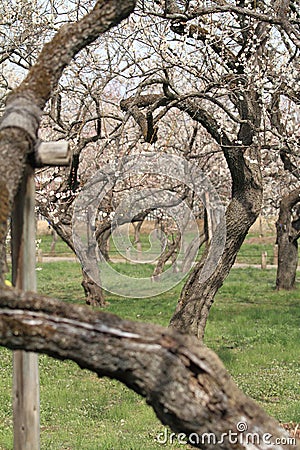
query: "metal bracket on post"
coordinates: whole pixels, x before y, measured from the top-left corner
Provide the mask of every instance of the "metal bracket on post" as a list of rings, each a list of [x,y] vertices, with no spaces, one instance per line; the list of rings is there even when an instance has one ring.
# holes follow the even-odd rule
[[[70,162],[70,154],[69,143],[63,139],[62,141],[52,142],[48,142],[38,141],[35,147],[34,160],[34,167],[55,166],[68,166]]]
[[[38,142],[33,159],[32,164],[27,164],[25,172],[16,197],[12,217],[12,268],[13,284],[20,289],[30,291],[36,291],[36,255],[35,206],[35,190],[34,167],[49,166],[67,166],[70,161],[69,147],[67,141],[53,142]],[[13,406],[14,428],[14,450],[40,450],[39,381],[38,364],[38,355],[31,352],[15,351],[13,358]]]

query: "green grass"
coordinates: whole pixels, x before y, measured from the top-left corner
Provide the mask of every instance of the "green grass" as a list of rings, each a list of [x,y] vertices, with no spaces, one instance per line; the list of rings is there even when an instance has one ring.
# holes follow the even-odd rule
[[[299,345],[300,339],[299,288],[287,293],[274,291],[275,271],[246,268],[233,270],[218,294],[210,315],[205,339],[207,344],[216,351],[239,386],[265,408],[268,413],[285,422],[300,422],[300,382]],[[41,450],[60,450],[64,449],[81,450],[154,450],[163,448],[155,440],[155,436],[164,429],[144,400],[118,382],[104,378],[100,379],[90,372],[81,370],[72,362],[62,362],[40,355],[41,396]],[[179,286],[155,298],[141,299],[131,299],[108,295],[109,306],[107,310],[128,319],[146,321],[167,325],[176,305],[180,290]],[[74,262],[40,263],[38,273],[38,291],[71,303],[84,302],[83,295],[80,287],[81,275],[80,266]],[[11,381],[12,374],[11,352],[0,348],[0,450],[12,450]],[[129,265],[115,265],[125,271],[132,271],[134,266]],[[151,267],[141,266],[146,273],[150,272]],[[174,449],[179,447],[174,444],[164,448]]]
[[[38,235],[37,238],[38,244],[37,244],[39,249],[41,250],[43,254],[49,255],[51,254],[51,250],[52,236],[50,235]],[[72,255],[73,253],[65,242],[58,236],[57,241],[55,246],[55,250],[54,254],[57,256],[68,255]]]
[[[239,263],[257,264],[261,264],[262,257],[262,253],[265,252],[267,253],[267,259],[266,257],[267,264],[273,264],[274,254],[274,244],[267,244],[263,243],[251,244],[244,242],[237,256],[236,262]]]
[[[218,294],[210,315],[206,333],[206,343],[217,352],[241,389],[257,401],[267,411],[281,421],[300,421],[300,364],[299,359],[300,325],[299,288],[289,292],[277,292],[274,288],[275,271],[264,271],[249,268],[233,270],[228,279]]]
[[[37,289],[40,293],[60,299],[64,301],[73,303],[84,302],[84,293],[80,286],[82,280],[81,267],[79,263],[68,261],[56,261],[58,262],[44,263],[37,263]]]
[[[275,237],[268,236],[265,238],[261,238],[257,235],[252,234],[247,236],[237,256],[236,262],[240,263],[255,264],[261,265],[261,256],[263,252],[267,252],[267,264],[273,264],[274,258],[274,251]],[[39,247],[42,251],[43,255],[51,255],[50,250],[51,248],[52,236],[48,235],[42,235],[37,237],[40,240]],[[59,237],[58,238],[55,249],[55,256],[72,256],[73,254],[65,242]],[[149,256],[153,255],[154,256],[158,254],[158,249],[151,250],[151,246],[148,235],[142,233],[140,236],[142,248],[143,252],[148,252]],[[123,249],[122,256],[118,251],[115,244],[115,242],[111,237],[110,242],[110,249],[109,253],[111,258],[118,258],[126,255],[125,249]],[[134,238],[131,234],[129,237],[132,243]],[[203,247],[198,254],[202,255]]]

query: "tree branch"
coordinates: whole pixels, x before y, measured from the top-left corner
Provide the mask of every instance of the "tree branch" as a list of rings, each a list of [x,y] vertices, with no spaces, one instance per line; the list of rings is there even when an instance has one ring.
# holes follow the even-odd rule
[[[14,350],[21,349],[47,354],[56,358],[73,360],[81,367],[93,371],[99,375],[117,379],[146,398],[147,402],[152,406],[160,420],[171,427],[176,432],[181,432],[189,436],[192,432],[200,436],[209,431],[215,434],[218,442],[207,442],[193,445],[205,449],[232,449],[233,445],[229,438],[229,429],[236,433],[236,424],[241,421],[246,421],[248,426],[247,433],[254,433],[260,437],[260,445],[254,442],[251,449],[266,449],[264,433],[270,433],[272,441],[278,438],[287,437],[286,432],[257,405],[237,388],[227,373],[218,357],[195,338],[156,325],[126,321],[108,313],[95,312],[84,306],[71,305],[33,293],[25,293],[6,288],[0,295],[0,344]],[[237,449],[249,448],[240,434]],[[285,449],[295,450],[296,446],[286,445]]]
[[[37,101],[39,106],[43,108],[57,84],[64,70],[78,52],[97,39],[99,35],[105,32],[125,18],[133,11],[135,4],[135,0],[124,0],[121,2],[117,0],[98,0],[92,11],[83,17],[80,21],[71,24],[63,25],[52,40],[44,46],[35,64],[19,87],[15,92],[17,94],[28,92],[32,99]]]
[[[124,0],[120,2],[116,0],[98,0],[93,10],[78,22],[66,25],[61,28],[50,42],[45,45],[35,64],[19,87],[11,93],[7,100],[7,105],[0,126],[0,159],[6,163],[0,165],[0,190],[1,194],[0,213],[0,255],[2,255],[7,231],[7,224],[10,214],[14,197],[24,170],[27,156],[33,149],[33,145],[36,138],[43,107],[55,89],[64,69],[78,52],[96,39],[99,35],[118,23],[133,11],[135,4],[135,0]],[[0,262],[0,285],[3,281],[4,264]]]

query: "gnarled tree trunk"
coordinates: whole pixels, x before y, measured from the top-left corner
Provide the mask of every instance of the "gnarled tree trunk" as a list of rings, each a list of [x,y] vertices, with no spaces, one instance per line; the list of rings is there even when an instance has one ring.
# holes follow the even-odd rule
[[[164,250],[159,257],[155,268],[152,275],[153,279],[157,279],[163,272],[165,265],[170,258],[171,258],[173,269],[176,270],[176,253],[179,248],[180,248],[181,240],[181,234],[182,233],[178,232],[177,236],[172,238],[174,239],[170,243],[167,238],[166,246]]]
[[[203,282],[201,280],[201,274],[210,247],[205,251],[201,260],[191,274],[184,287],[175,312],[169,324],[182,332],[195,335],[200,339],[203,338],[208,315],[218,289],[222,286],[223,282],[228,275],[234,263],[237,254],[247,234],[250,227],[256,219],[260,211],[261,206],[262,194],[261,185],[256,188],[250,188],[239,195],[234,196],[226,211],[226,244],[222,255],[214,271],[210,277]]]
[[[241,117],[248,119],[248,123],[241,124],[238,134],[238,142],[242,143],[241,148],[224,133],[222,137],[222,149],[230,171],[232,180],[232,199],[226,211],[226,241],[224,251],[211,276],[202,282],[201,274],[209,251],[209,244],[200,262],[192,272],[184,287],[175,312],[170,322],[171,326],[185,333],[196,335],[199,339],[203,339],[207,319],[217,291],[221,287],[231,268],[234,263],[237,254],[251,226],[255,221],[261,209],[262,197],[262,180],[260,166],[260,147],[253,143],[254,128],[259,126],[261,114],[258,99],[255,93],[252,93],[240,109]],[[179,108],[187,112],[205,127],[218,142],[220,138],[217,131],[217,121],[206,111],[201,109],[196,102],[184,101],[178,104]],[[217,234],[222,230],[216,230]]]
[[[81,283],[84,290],[85,294],[86,303],[89,305],[103,307],[107,306],[108,304],[105,300],[101,286],[94,281],[83,268],[82,271],[83,278],[82,283]]]
[[[143,108],[152,104],[167,104],[174,101],[174,106],[187,114],[201,124],[222,149],[230,171],[232,180],[232,199],[226,214],[226,241],[224,251],[211,276],[203,281],[201,275],[207,257],[209,253],[209,244],[200,262],[193,270],[183,290],[175,312],[170,322],[171,326],[185,333],[196,335],[199,339],[203,338],[205,328],[209,312],[214,300],[216,293],[229,273],[238,252],[251,226],[255,221],[261,209],[262,197],[262,183],[260,165],[261,156],[259,144],[253,141],[260,126],[261,116],[261,109],[260,96],[255,90],[250,89],[247,94],[243,91],[235,103],[236,108],[240,118],[240,126],[234,140],[224,131],[220,132],[220,127],[218,122],[208,110],[202,107],[202,103],[196,99],[181,97],[172,93],[165,88],[164,93],[165,97],[158,94],[141,95],[121,102],[121,107],[127,111],[131,112],[131,106]],[[222,230],[218,229],[217,233],[222,234]],[[140,121],[133,115],[141,127]]]
[[[298,243],[297,241],[300,235],[300,222],[299,218],[293,221],[292,212],[296,204],[300,202],[300,189],[296,189],[281,199],[279,214],[276,224],[278,251],[278,264],[276,282],[276,287],[278,290],[282,289],[289,290],[293,289],[295,285],[296,274],[298,263]]]
[[[41,204],[39,208],[40,213],[48,220],[51,225],[53,229],[57,234],[68,246],[75,255],[75,251],[72,234],[71,219],[71,214],[70,210],[66,216],[65,211],[62,216],[63,219],[58,221],[54,223],[51,216],[48,211],[46,206]],[[103,307],[107,305],[104,296],[103,292],[101,288],[86,272],[84,267],[81,267],[83,279],[81,284],[84,290],[86,304],[96,306]]]

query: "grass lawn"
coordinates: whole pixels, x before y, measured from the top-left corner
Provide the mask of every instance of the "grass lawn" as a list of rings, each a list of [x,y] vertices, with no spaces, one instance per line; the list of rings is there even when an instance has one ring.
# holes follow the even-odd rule
[[[249,268],[233,270],[218,294],[210,315],[206,336],[206,344],[217,352],[239,386],[265,408],[267,412],[283,422],[300,422],[300,327],[299,288],[289,293],[274,291],[275,271]],[[41,396],[41,450],[154,450],[163,448],[178,449],[178,445],[163,447],[155,441],[155,436],[164,429],[144,400],[118,382],[104,378],[100,379],[90,372],[81,370],[73,363],[68,361],[62,362],[40,355]],[[180,290],[179,286],[157,297],[145,299],[130,299],[107,295],[110,304],[107,310],[129,319],[152,322],[167,325],[176,304]],[[81,279],[80,266],[74,262],[40,263],[38,269],[38,290],[67,302],[76,303],[85,301],[80,286]],[[0,348],[0,450],[12,450],[11,380],[12,372],[10,351]],[[134,266],[128,265],[128,270],[132,270]],[[145,266],[145,271],[149,271],[150,267]]]

